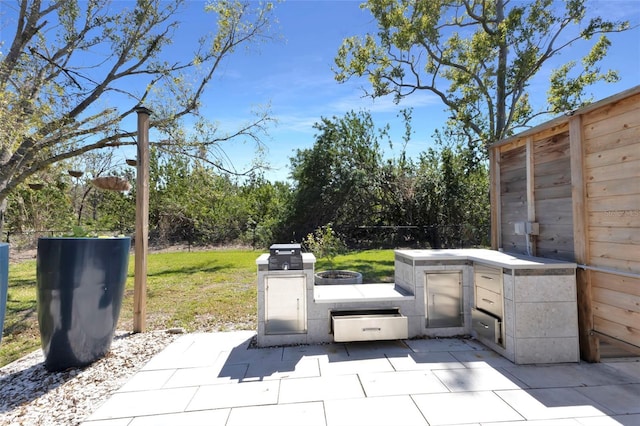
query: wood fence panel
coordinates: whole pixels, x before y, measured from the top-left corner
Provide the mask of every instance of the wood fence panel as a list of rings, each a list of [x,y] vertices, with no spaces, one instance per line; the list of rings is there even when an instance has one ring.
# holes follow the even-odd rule
[[[592,124],[610,119],[610,117],[619,115],[622,113],[640,109],[639,100],[640,96],[635,95],[633,96],[625,97],[616,101],[608,103],[597,109],[588,113],[583,116],[583,125],[588,126]]]
[[[598,182],[619,179],[631,179],[629,178],[637,177],[640,172],[640,161],[629,161],[621,163],[587,169],[585,175],[587,182]]]
[[[633,229],[640,227],[640,215],[639,215],[632,211],[618,211],[611,210],[607,211],[591,211],[588,213],[589,223],[598,226],[609,226]]]
[[[537,200],[536,214],[538,222],[546,224],[550,224],[572,226],[573,220],[571,198],[564,199]],[[572,234],[567,231],[567,235]]]
[[[615,134],[617,132],[636,127],[638,126],[638,120],[640,116],[640,108],[635,108],[623,111],[619,111],[619,114],[612,114],[608,119],[590,123],[584,124],[584,136],[587,141],[607,135]],[[585,122],[587,122],[588,118],[585,118]]]
[[[636,328],[632,328],[616,322],[600,317],[594,315],[594,329],[599,332],[606,335],[638,347],[640,347],[640,330]]]
[[[589,232],[590,240],[594,242],[607,242],[621,244],[627,244],[636,247],[640,246],[640,228],[631,229],[623,227],[610,227],[612,226],[600,227],[594,226],[589,228]]]
[[[597,271],[591,271],[591,282],[593,287],[597,287],[640,297],[640,279],[622,275]],[[640,305],[636,305],[635,310],[640,311]]]
[[[631,194],[636,195],[640,194],[640,176],[633,176],[623,179],[615,179],[604,181],[587,183],[586,187],[587,195],[593,198],[599,196],[608,196],[627,195]]]
[[[635,329],[637,334],[640,329],[640,312],[638,312],[608,304],[598,302],[594,300],[593,307],[593,317],[605,319],[611,322],[630,329]]]
[[[589,143],[585,147],[585,152],[587,155],[600,152],[620,146],[636,145],[640,139],[640,126],[633,126],[626,129],[622,129],[606,137],[601,137],[590,140],[584,140]]]
[[[637,146],[631,145],[626,145],[624,146],[620,146],[586,155],[584,164],[587,169],[611,165],[619,165],[626,162],[635,162],[640,161],[640,151]]]
[[[535,142],[534,147],[535,145],[535,163],[536,167],[544,164],[548,162],[552,162],[560,160],[566,160],[569,156],[570,147],[569,140],[569,133],[568,132],[555,136]]]

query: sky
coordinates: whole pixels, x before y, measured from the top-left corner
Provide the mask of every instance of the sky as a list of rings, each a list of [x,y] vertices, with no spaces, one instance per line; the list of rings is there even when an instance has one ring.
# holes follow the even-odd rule
[[[430,137],[435,128],[434,124],[443,122],[446,118],[438,99],[425,93],[417,93],[397,106],[390,97],[373,101],[363,96],[366,80],[356,80],[341,84],[334,80],[334,58],[344,38],[376,30],[375,22],[369,12],[361,10],[357,1],[312,1],[290,0],[276,5],[274,15],[278,22],[273,25],[271,32],[276,38],[273,42],[252,46],[249,52],[239,51],[228,59],[221,74],[216,78],[202,103],[204,115],[232,130],[247,119],[256,107],[268,105],[277,123],[269,128],[269,135],[263,139],[267,148],[265,155],[271,169],[264,174],[270,180],[286,180],[289,174],[290,157],[294,156],[297,149],[311,148],[318,131],[312,127],[323,118],[343,117],[349,111],[369,111],[377,128],[390,124],[399,142],[404,134],[404,125],[398,115],[402,108],[415,107],[413,126],[418,136],[411,142],[411,152],[416,155],[430,146]],[[244,170],[251,166],[253,144],[228,143],[223,147],[237,170]],[[198,11],[204,2],[192,1],[189,6],[193,15],[189,27],[196,32],[200,21],[202,32],[207,28],[207,17]],[[398,155],[400,147],[398,142],[393,151]],[[388,156],[394,154],[385,143]],[[424,120],[424,114],[429,114],[430,120]]]
[[[275,39],[246,50],[241,48],[226,59],[202,98],[201,113],[224,129],[231,131],[252,118],[251,111],[267,106],[278,123],[269,126],[263,140],[266,149],[264,156],[271,169],[263,174],[270,180],[288,179],[290,159],[298,149],[312,148],[317,132],[312,126],[323,118],[343,117],[349,111],[369,111],[377,128],[390,124],[395,149],[384,146],[386,156],[397,156],[400,152],[405,129],[399,113],[402,108],[413,108],[412,137],[406,148],[408,156],[413,158],[433,146],[432,133],[443,126],[448,116],[440,100],[428,92],[416,92],[396,105],[390,97],[375,99],[365,98],[363,88],[370,88],[366,78],[350,80],[342,84],[336,83],[332,69],[338,48],[346,37],[376,32],[376,23],[369,12],[360,8],[361,1],[343,0],[287,0],[276,4],[273,15],[277,20],[270,30]],[[591,89],[596,101],[640,84],[640,26],[630,31],[609,36],[612,42],[605,66],[619,71],[621,82],[614,84],[599,84]],[[191,59],[193,41],[212,29],[213,16],[204,12],[205,0],[187,0],[186,10],[178,17],[183,23],[174,38],[170,56],[184,60]],[[636,25],[640,25],[640,0],[595,0],[589,7],[590,13],[611,20],[627,19]],[[223,144],[222,148],[236,170],[241,171],[250,167],[256,151],[254,143],[237,141]],[[543,102],[551,66],[546,66],[532,83],[532,101],[539,104]],[[554,66],[570,60],[579,60],[586,51],[585,44],[570,49],[552,61]],[[15,0],[0,0],[0,7],[6,13],[15,8]],[[122,126],[135,129],[135,118]],[[118,0],[116,4],[131,5],[133,0]],[[11,36],[0,29],[0,33],[5,40]]]

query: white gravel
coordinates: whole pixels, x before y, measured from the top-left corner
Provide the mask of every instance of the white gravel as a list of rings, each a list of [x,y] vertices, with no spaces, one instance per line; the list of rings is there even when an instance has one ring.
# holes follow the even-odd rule
[[[0,425],[43,425],[77,425],[93,412],[113,393],[128,381],[131,376],[141,368],[157,353],[179,336],[168,331],[154,331],[145,333],[132,334],[127,332],[117,332],[109,352],[106,356],[87,367],[69,369],[62,372],[49,373],[44,367],[44,356],[40,349],[12,363],[0,368]]]

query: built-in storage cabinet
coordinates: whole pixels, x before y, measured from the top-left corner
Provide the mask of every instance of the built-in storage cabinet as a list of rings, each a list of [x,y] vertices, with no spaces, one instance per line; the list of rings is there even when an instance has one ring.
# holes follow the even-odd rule
[[[313,299],[314,275],[315,256],[310,253],[302,253],[302,269],[269,269],[269,263],[270,254],[264,253],[256,261],[257,267],[257,306],[258,310],[257,323],[257,345],[262,347],[267,346],[304,344],[309,342],[310,328],[310,303]]]
[[[425,326],[429,328],[452,327],[460,327],[464,325],[463,320],[464,316],[463,307],[462,271],[441,271],[439,272],[427,272],[425,275]]]
[[[482,264],[474,263],[474,292],[475,308],[472,314],[473,329],[478,333],[478,335],[504,347],[504,334],[503,279],[502,268],[493,267]]]
[[[410,336],[441,337],[457,336],[471,333],[471,310],[474,305],[472,283],[472,262],[462,256],[461,258],[427,259],[414,259],[414,254],[438,252],[442,253],[447,251],[433,251],[397,250],[395,261],[395,279],[396,285],[415,295],[415,305],[411,307],[411,311],[403,311],[409,318],[409,324]]]
[[[577,309],[575,287],[575,268],[554,268],[518,269],[496,268],[481,264],[474,264],[474,275],[475,307],[472,312],[472,327],[479,340],[517,364],[575,362],[579,360],[578,350]]]
[[[270,334],[306,333],[306,277],[303,273],[298,275],[270,275],[265,277],[265,312],[266,316],[265,325],[265,333]]]

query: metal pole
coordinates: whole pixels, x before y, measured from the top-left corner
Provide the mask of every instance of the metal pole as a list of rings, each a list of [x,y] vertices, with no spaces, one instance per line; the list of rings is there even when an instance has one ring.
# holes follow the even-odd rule
[[[146,293],[147,271],[148,233],[149,198],[149,118],[151,111],[143,107],[138,107],[136,111],[138,115],[137,126],[137,166],[136,189],[136,215],[135,238],[135,260],[134,283],[134,301],[133,332],[137,333],[146,331]]]

